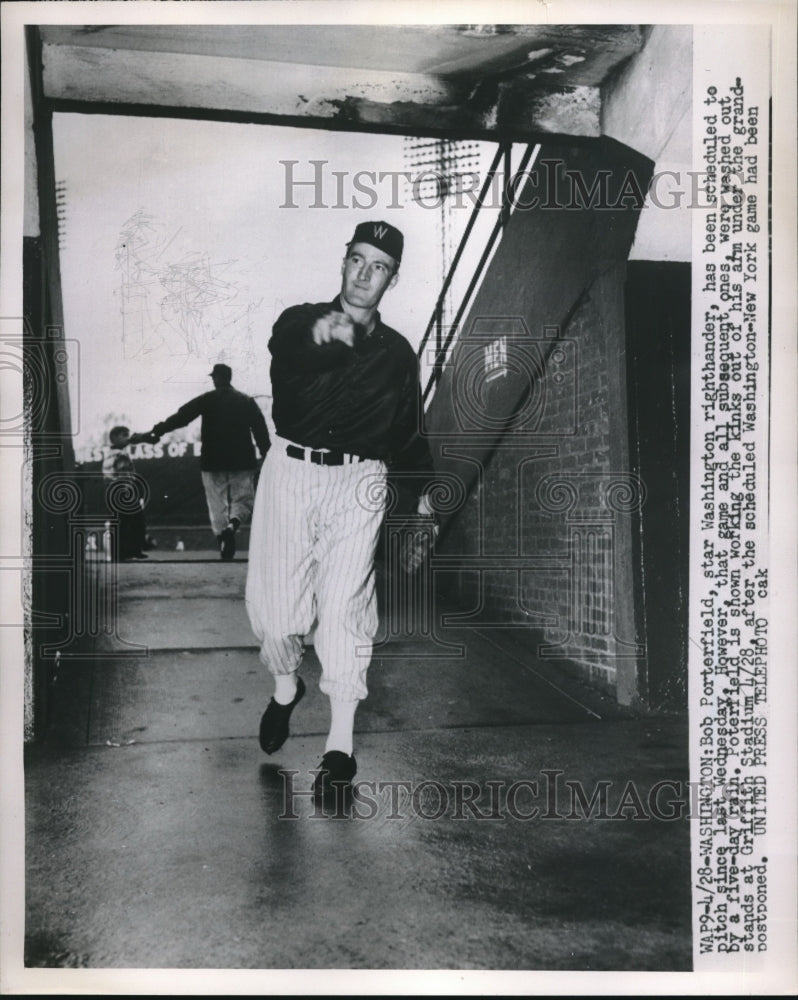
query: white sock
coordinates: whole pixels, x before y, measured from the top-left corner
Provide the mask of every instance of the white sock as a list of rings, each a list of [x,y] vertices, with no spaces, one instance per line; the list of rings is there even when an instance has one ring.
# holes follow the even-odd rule
[[[275,686],[274,699],[278,704],[287,705],[291,703],[296,695],[297,687],[297,678],[295,673],[279,675],[274,676]]]
[[[331,718],[330,729],[324,752],[339,751],[349,755],[353,754],[353,740],[354,718],[359,701],[341,701],[330,697]]]

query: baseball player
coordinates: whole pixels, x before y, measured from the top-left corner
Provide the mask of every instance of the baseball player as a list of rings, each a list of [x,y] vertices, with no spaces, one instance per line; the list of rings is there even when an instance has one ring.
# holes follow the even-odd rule
[[[419,383],[416,353],[399,333],[382,322],[377,308],[384,293],[396,285],[404,243],[402,232],[383,221],[358,224],[342,262],[341,293],[331,302],[292,306],[278,317],[270,342],[274,424],[277,436],[262,468],[253,515],[245,600],[251,624],[260,645],[260,659],[274,677],[275,692],[260,722],[260,745],[267,754],[275,753],[289,736],[289,718],[306,691],[298,672],[304,637],[316,621],[315,646],[323,670],[319,689],[330,698],[330,729],[313,792],[322,799],[349,785],[357,770],[352,741],[357,703],[367,696],[366,676],[377,626],[374,556],[386,503],[386,473],[389,466],[415,485],[420,515],[434,517],[426,490],[433,474],[429,449],[418,428]]]
[[[222,561],[231,561],[235,554],[235,533],[243,522],[249,518],[253,507],[256,458],[252,440],[253,436],[262,458],[270,448],[269,434],[263,414],[255,400],[232,387],[232,370],[227,364],[215,364],[211,373],[215,389],[189,401],[164,421],[155,425],[145,437],[154,444],[165,433],[188,424],[198,417],[202,416],[200,465],[212,529],[217,537]]]

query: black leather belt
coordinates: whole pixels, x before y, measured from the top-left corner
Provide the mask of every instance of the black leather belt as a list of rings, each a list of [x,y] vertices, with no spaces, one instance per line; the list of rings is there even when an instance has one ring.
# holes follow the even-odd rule
[[[286,454],[290,457],[303,461],[309,461],[315,464],[329,466],[340,466],[346,464],[358,463],[365,460],[359,456],[347,454],[339,450],[320,451],[289,444],[286,448]]]

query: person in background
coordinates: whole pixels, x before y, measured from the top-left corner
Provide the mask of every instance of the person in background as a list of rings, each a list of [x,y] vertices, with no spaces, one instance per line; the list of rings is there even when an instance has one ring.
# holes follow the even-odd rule
[[[201,416],[201,445],[200,466],[212,530],[216,535],[222,561],[233,560],[236,550],[236,531],[249,519],[253,506],[257,463],[253,438],[262,459],[271,445],[264,416],[255,400],[232,386],[232,370],[227,364],[215,364],[210,374],[215,389],[190,400],[165,420],[155,425],[142,439],[156,444],[165,433],[185,426]]]
[[[116,561],[146,559],[146,529],[144,511],[144,499],[136,496],[138,492],[135,482],[138,478],[133,462],[127,450],[128,445],[139,443],[147,439],[147,435],[139,434],[132,435],[126,426],[119,425],[112,428],[109,433],[110,448],[103,461],[102,473],[107,485],[127,482],[130,487],[130,496],[126,490],[119,493],[111,490],[109,500],[117,516],[117,532],[115,543],[111,533],[111,560]]]

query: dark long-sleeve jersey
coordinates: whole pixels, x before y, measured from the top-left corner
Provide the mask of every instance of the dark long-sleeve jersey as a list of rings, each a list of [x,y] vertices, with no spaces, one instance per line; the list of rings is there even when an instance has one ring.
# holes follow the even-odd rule
[[[256,458],[253,436],[261,456],[265,456],[270,446],[269,434],[263,414],[255,400],[230,386],[223,386],[196,397],[180,407],[177,412],[152,428],[159,435],[187,425],[198,417],[202,417],[200,468],[205,471],[240,471],[256,468]]]
[[[432,476],[432,462],[427,442],[420,432],[419,379],[417,358],[406,338],[380,320],[379,313],[373,330],[367,335],[357,326],[353,348],[339,341],[316,345],[311,332],[316,319],[330,312],[344,312],[339,297],[331,302],[299,305],[285,310],[275,323],[270,341],[274,424],[279,435],[305,447],[337,449],[366,458],[384,460],[391,470],[412,478],[415,489],[420,494]]]

